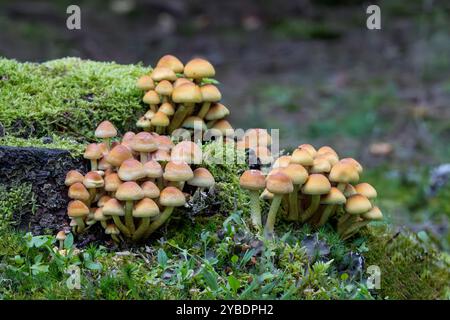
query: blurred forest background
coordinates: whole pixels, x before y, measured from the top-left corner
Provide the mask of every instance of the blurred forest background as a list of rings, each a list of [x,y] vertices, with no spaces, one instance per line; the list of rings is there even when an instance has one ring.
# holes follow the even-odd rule
[[[238,0],[216,1],[97,0],[83,1],[12,1],[0,0],[0,55],[22,61],[43,61],[69,56],[128,64],[141,62],[151,66],[162,54],[171,53],[186,61],[194,56],[203,56],[215,64],[224,104],[232,111],[231,122],[236,127],[281,128],[281,147],[291,148],[303,143],[333,146],[340,155],[356,157],[367,168],[365,178],[379,190],[380,206],[395,227],[406,226],[432,239],[445,249],[449,249],[448,219],[450,215],[450,163],[450,122],[450,3],[446,1],[421,0],[407,1],[394,0],[376,1],[345,0],[339,1],[326,0],[244,1]],[[66,9],[69,4],[78,4],[82,11],[82,30],[70,31],[65,28]],[[382,30],[366,29],[366,8],[371,3],[381,7]]]

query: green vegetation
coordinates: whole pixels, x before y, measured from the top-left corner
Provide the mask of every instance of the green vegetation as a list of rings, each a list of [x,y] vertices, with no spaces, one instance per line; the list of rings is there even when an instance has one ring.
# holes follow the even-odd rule
[[[70,138],[66,138],[54,135],[50,136],[47,143],[46,138],[36,138],[32,137],[27,139],[8,135],[0,138],[0,146],[28,147],[48,148],[53,149],[62,149],[70,151],[73,156],[77,156],[82,155],[84,151],[85,145],[74,140]]]
[[[25,184],[13,186],[9,187],[8,189],[4,186],[0,184],[0,230],[2,230],[16,224],[20,221],[20,217],[25,211],[29,212],[34,213],[36,204],[33,193],[30,184]]]

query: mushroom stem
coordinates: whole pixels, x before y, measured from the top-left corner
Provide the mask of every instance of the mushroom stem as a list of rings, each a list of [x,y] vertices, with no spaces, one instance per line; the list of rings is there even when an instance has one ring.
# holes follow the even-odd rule
[[[146,231],[143,238],[147,238],[155,231],[167,221],[171,215],[174,209],[174,207],[166,207],[162,213],[162,214],[157,217],[150,225]]]
[[[272,200],[272,201],[264,229],[264,234],[267,239],[269,239],[273,238],[274,230],[274,228],[276,220],[277,213],[283,197],[283,195],[275,194]]]
[[[356,220],[358,216],[348,214],[350,215],[344,220],[340,221],[340,223],[338,223],[338,226],[337,230],[340,235],[343,235],[344,231],[350,227]],[[344,215],[343,219],[345,217]]]
[[[113,241],[117,244],[121,243],[120,242],[119,237],[118,239],[117,235],[113,234],[111,234],[111,237]]]
[[[144,235],[148,228],[150,224],[150,219],[149,217],[145,217],[141,219],[141,222],[135,233],[133,234],[132,239],[134,241],[140,240]]]
[[[148,153],[146,152],[140,152],[140,159],[142,164],[146,164],[144,163],[148,162]]]
[[[185,118],[189,111],[190,107],[193,108],[193,104],[184,104],[179,106],[179,107],[175,113],[171,122],[168,127],[168,132],[171,133],[176,129],[180,127],[183,122],[184,118]]]
[[[337,189],[343,193],[346,187],[347,183],[340,182],[339,184],[338,182]]]
[[[82,233],[85,229],[85,224],[83,220],[84,219],[80,217],[76,217],[74,218],[77,224],[77,228],[76,229],[77,233]]]
[[[97,164],[97,160],[95,159],[90,159],[91,169],[91,171],[97,171],[98,167]]]
[[[64,240],[59,240],[59,250],[63,250],[64,248]]]
[[[211,103],[212,102],[204,102],[202,105],[202,106],[198,114],[198,117],[202,119],[205,117],[209,110]]]
[[[103,220],[100,222],[103,228],[106,229],[107,225],[106,221]]]
[[[127,237],[131,237],[131,235],[130,231],[122,222],[119,216],[114,216],[116,215],[112,216],[114,222],[118,229]]]
[[[305,210],[300,218],[301,218],[301,222],[305,222],[310,218],[312,217],[315,212],[318,208],[320,203],[320,195],[312,195],[311,198],[311,203],[309,207]]]
[[[156,113],[157,111],[157,106],[152,104],[151,106],[150,104],[150,110]]]
[[[133,206],[133,201],[128,200],[125,204],[125,222],[127,229],[131,232],[129,233],[134,234],[135,230],[135,227],[132,214]]]
[[[328,221],[329,217],[331,217],[335,211],[336,205],[328,205],[323,211],[318,224],[317,225],[318,227],[322,226]]]
[[[261,210],[260,206],[259,197],[258,191],[254,190],[249,190],[250,196],[250,203],[251,217],[253,225],[258,231],[259,232],[263,229],[262,226]]]
[[[93,202],[95,200],[96,194],[96,188],[88,188],[88,191],[90,196],[88,202],[87,206],[88,205],[89,207],[89,204]]]
[[[161,126],[157,126],[156,129],[156,133],[160,134],[164,134],[165,128],[166,127]]]
[[[341,235],[343,238],[345,240],[349,238],[360,229],[370,223],[370,220],[365,220],[363,221],[357,222],[349,226],[349,227],[342,231]]]
[[[298,205],[297,196],[299,188],[299,185],[295,184],[294,185],[294,190],[289,195],[289,209],[288,220],[293,221],[294,221],[298,220],[298,216],[299,214],[298,209]]]
[[[108,150],[112,149],[111,148],[111,139],[109,138],[103,138],[103,142],[104,142]]]

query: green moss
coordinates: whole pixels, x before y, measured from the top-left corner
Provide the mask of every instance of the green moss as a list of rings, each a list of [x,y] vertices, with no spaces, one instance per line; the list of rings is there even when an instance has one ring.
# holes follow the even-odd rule
[[[0,138],[0,145],[6,146],[23,147],[38,147],[54,149],[64,149],[70,151],[73,156],[77,156],[81,155],[84,151],[84,144],[78,142],[70,138],[67,138],[54,135],[51,136],[51,142],[47,143],[46,144],[42,138],[34,138],[32,137],[27,139],[23,138],[16,137],[9,135]]]
[[[23,185],[13,186],[7,189],[4,185],[0,185],[0,229],[5,228],[9,226],[14,224],[14,221],[20,221],[20,217],[21,213],[25,210],[31,210],[34,214],[35,206],[35,200],[33,192],[30,184],[21,184]]]
[[[135,86],[136,79],[149,69],[139,65],[120,65],[115,63],[97,62],[75,58],[65,58],[40,64],[32,63],[20,63],[14,60],[0,59],[0,89],[2,93],[0,97],[0,123],[8,134],[18,136],[29,136],[40,137],[55,134],[67,136],[82,140],[93,138],[93,132],[97,124],[103,120],[107,119],[111,121],[122,131],[133,128],[137,115],[143,112],[145,108],[141,101],[141,93]]]

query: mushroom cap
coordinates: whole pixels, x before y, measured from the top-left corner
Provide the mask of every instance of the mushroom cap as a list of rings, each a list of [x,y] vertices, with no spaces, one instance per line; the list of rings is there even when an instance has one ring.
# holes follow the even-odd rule
[[[179,78],[173,83],[173,87],[175,88],[187,83],[192,84],[194,83],[190,80],[186,78]]]
[[[288,166],[291,162],[292,157],[288,155],[283,155],[285,156],[281,156],[277,159],[275,161],[272,167],[272,168],[276,169],[277,168],[284,168]]]
[[[158,145],[157,142],[151,134],[147,132],[140,132],[134,136],[131,140],[130,142],[130,146],[134,151],[139,152],[152,152],[158,149]]]
[[[172,181],[176,182],[183,181],[187,181],[193,178],[194,176],[193,172],[189,165],[186,162],[170,161],[166,164],[165,169],[163,175],[164,179],[168,181]]]
[[[132,213],[133,217],[138,218],[149,218],[157,216],[160,212],[158,205],[151,199],[147,198],[144,198],[138,202],[134,207]]]
[[[319,157],[315,158],[314,157],[313,164],[310,169],[310,172],[313,173],[326,173],[330,172],[331,168],[332,167],[330,163],[327,159]]]
[[[331,189],[331,185],[328,179],[324,175],[320,174],[311,174],[308,178],[305,184],[304,184],[302,188],[302,192],[305,194],[312,195],[321,195],[329,193]]]
[[[366,220],[378,221],[383,220],[383,216],[381,211],[378,206],[374,206],[371,210],[362,214],[361,217]]]
[[[157,178],[162,177],[163,173],[163,170],[161,166],[158,162],[153,159],[151,159],[144,164],[144,169],[145,173],[148,178]]]
[[[169,207],[177,207],[182,206],[186,203],[186,199],[184,194],[177,188],[169,186],[163,189],[160,194],[159,201],[162,206]]]
[[[291,163],[296,163],[305,166],[312,166],[313,164],[313,157],[310,153],[306,148],[298,148],[293,151],[291,158]]]
[[[93,219],[96,221],[104,221],[108,220],[108,217],[103,214],[103,209],[100,207],[95,210]]]
[[[191,60],[185,65],[184,69],[184,73],[187,78],[191,78],[195,79],[206,78],[214,77],[215,75],[215,70],[212,64],[208,61],[204,59],[198,58],[196,58]]]
[[[154,89],[154,82],[152,78],[148,75],[143,75],[137,80],[136,85],[138,89],[146,91]]]
[[[174,88],[174,89],[172,93],[172,100],[176,103],[198,103],[202,102],[202,98],[201,91],[199,87],[193,83],[186,83]]]
[[[193,171],[193,177],[187,181],[187,184],[198,187],[203,188],[208,188],[214,186],[215,182],[214,178],[210,172],[205,168],[203,168],[199,167]]]
[[[86,188],[100,188],[104,186],[104,181],[103,179],[98,172],[94,171],[91,171],[87,173],[84,178],[83,183]]]
[[[320,147],[317,151],[317,155],[319,155],[327,153],[332,153],[336,155],[337,157],[337,152],[332,148],[328,146],[324,146]]]
[[[263,174],[260,170],[250,169],[252,170],[246,170],[241,176],[239,182],[240,182],[240,186],[244,189],[250,190],[254,190],[256,191],[264,189],[266,186],[265,176]]]
[[[153,90],[148,90],[144,96],[142,101],[147,104],[154,105],[159,104],[161,101],[159,96],[157,92]]]
[[[206,131],[207,129],[207,127],[203,119],[197,116],[189,116],[183,121],[182,126],[184,128],[189,129]]]
[[[113,235],[117,235],[120,234],[120,231],[115,224],[108,224],[106,228],[105,229],[105,234]]]
[[[175,73],[172,69],[165,67],[157,67],[155,68],[154,68],[151,74],[151,77],[153,80],[158,82],[164,80],[174,81],[178,78],[177,77]]]
[[[361,174],[363,172],[363,168],[361,164],[356,160],[352,158],[344,158],[339,161],[339,162],[344,163],[348,163],[353,164],[356,168],[359,174]]]
[[[158,149],[158,150],[152,153],[152,160],[159,162],[167,162],[171,160],[171,156],[169,152],[165,150],[161,149]]]
[[[317,152],[315,148],[310,144],[302,144],[298,146],[298,149],[302,149],[308,151],[313,158],[315,156]]]
[[[78,182],[83,182],[84,178],[84,177],[81,173],[76,170],[69,170],[71,171],[67,172],[65,180],[65,184],[66,186],[70,186],[75,183]]]
[[[168,102],[164,102],[166,103],[161,104],[158,110],[158,112],[161,112],[167,115],[167,116],[171,116],[174,115],[175,111],[175,110],[174,106],[170,103]]]
[[[106,202],[102,208],[102,213],[107,216],[124,216],[125,214],[125,210],[121,203],[116,199],[112,198]]]
[[[122,138],[122,143],[125,142],[131,142],[135,136],[136,134],[133,132],[129,131],[125,133]]]
[[[171,95],[173,90],[173,86],[172,83],[167,80],[163,80],[159,82],[155,89],[155,91],[159,94],[163,96],[169,96]]]
[[[84,153],[84,158],[86,159],[95,160],[99,159],[103,157],[103,154],[101,148],[96,143],[92,143],[88,145],[87,146]]]
[[[84,185],[80,182],[76,182],[69,187],[68,195],[70,199],[80,200],[84,202],[88,201],[90,197],[90,195],[88,191]]]
[[[217,130],[219,130],[222,135],[225,136],[233,136],[234,134],[234,130],[230,123],[225,119],[221,119],[214,123],[214,124],[212,127],[212,129]]]
[[[301,185],[305,183],[308,177],[308,172],[302,165],[294,163],[290,163],[287,167],[282,168],[282,172],[289,176],[289,177],[295,185]]]
[[[266,189],[263,189],[265,190],[261,193],[260,198],[260,199],[265,200],[272,200],[274,196],[275,195]]]
[[[101,196],[97,202],[97,205],[99,208],[104,206],[105,203],[111,199],[111,197],[107,195],[102,195],[104,196]]]
[[[118,188],[123,182],[122,181],[117,173],[112,173],[108,175],[106,175],[104,181],[105,183],[104,188],[105,186],[105,191],[110,192],[115,192]]]
[[[60,240],[64,241],[66,239],[66,235],[64,231],[62,230],[58,232],[56,236],[56,240]]]
[[[124,181],[129,181],[138,180],[144,178],[146,175],[143,164],[135,159],[131,158],[124,161],[121,165],[118,171],[119,178]]]
[[[113,168],[111,164],[107,162],[105,158],[101,158],[99,162],[98,163],[98,169],[102,171],[107,171],[105,170],[111,169]]]
[[[345,207],[346,212],[350,214],[362,214],[367,212],[372,209],[372,205],[369,199],[366,197],[360,194],[354,194],[347,199]]]
[[[158,67],[162,67],[171,69],[173,72],[178,73],[182,73],[184,68],[184,66],[182,62],[176,57],[172,55],[168,54],[160,58],[156,66]]]
[[[160,135],[154,137],[158,144],[160,150],[170,151],[174,146],[174,145],[169,136]]]
[[[119,144],[111,149],[111,150],[105,157],[107,162],[116,167],[120,167],[120,166],[124,161],[133,157],[131,151],[126,146]]]
[[[355,188],[356,193],[362,194],[363,195],[369,199],[373,199],[377,197],[377,192],[375,188],[371,185],[368,183],[360,183],[356,185]]]
[[[266,181],[266,187],[268,191],[274,194],[287,194],[293,192],[293,185],[292,181],[289,177],[289,176],[280,171],[271,174],[267,176]]]
[[[151,124],[155,126],[162,127],[166,127],[169,125],[170,121],[168,117],[164,112],[159,111],[155,113],[155,114],[151,120]]]
[[[230,114],[230,112],[228,108],[222,104],[217,102],[218,103],[213,103],[205,116],[205,120],[209,121],[222,119]]]
[[[114,126],[110,121],[104,120],[106,121],[102,121],[97,127],[95,131],[95,137],[100,138],[111,138],[117,136],[117,130]]]
[[[339,158],[336,153],[328,152],[324,152],[326,153],[323,153],[316,155],[315,159],[322,159],[326,160],[330,163],[331,167],[337,163],[339,162]]]
[[[346,198],[350,197],[350,196],[355,194],[358,193],[353,185],[349,184],[346,184],[344,191],[344,194]]]
[[[189,164],[193,164],[193,163],[197,164],[202,162],[202,152],[199,146],[195,143],[191,141],[183,141],[172,147],[171,158],[172,161],[185,162]]]
[[[243,139],[248,142],[249,145],[263,146],[267,146],[271,145],[272,140],[270,135],[266,129],[258,128],[251,128],[246,131],[244,135]]]
[[[158,198],[160,194],[160,191],[156,184],[151,181],[145,181],[141,186],[142,189],[146,198],[152,198],[150,199]]]
[[[69,201],[67,212],[68,212],[68,216],[73,218],[84,217],[88,215],[90,211],[89,209],[82,201],[78,200],[74,200],[70,202]]]
[[[117,190],[115,195],[118,200],[125,201],[133,201],[142,199],[144,197],[144,193],[140,186],[135,182],[133,181],[128,181],[123,183],[122,183]]]
[[[202,99],[205,102],[216,102],[220,101],[222,97],[220,92],[216,86],[212,84],[207,84],[199,88],[201,89]]]
[[[151,120],[147,118],[144,115],[137,120],[136,125],[139,128],[143,128],[143,129],[152,127],[151,126]],[[122,142],[122,144],[129,146],[129,143],[126,143]]]
[[[346,198],[342,192],[338,189],[335,187],[331,187],[330,192],[322,197],[320,204],[332,205],[345,204],[346,202]]]
[[[358,181],[359,179],[359,175],[355,166],[349,163],[337,162],[332,168],[330,172],[329,177],[330,181],[340,183],[354,183]]]

